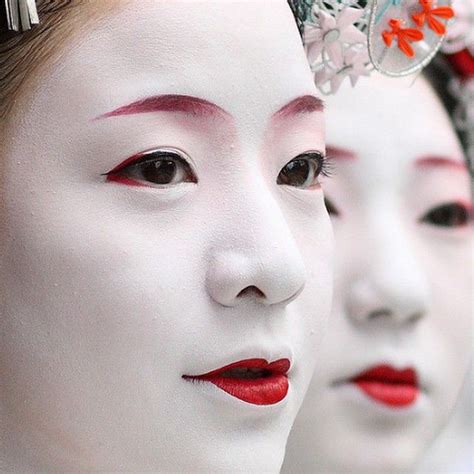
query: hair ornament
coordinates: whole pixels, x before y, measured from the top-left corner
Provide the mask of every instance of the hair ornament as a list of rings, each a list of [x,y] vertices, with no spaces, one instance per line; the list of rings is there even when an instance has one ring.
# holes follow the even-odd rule
[[[31,29],[32,25],[39,24],[39,19],[35,0],[3,0],[4,6],[2,13],[5,18],[6,29],[9,31],[19,32],[23,32]]]
[[[464,135],[466,146],[466,153],[472,175],[474,177],[474,57],[467,48],[453,54],[445,56],[449,62],[456,75],[449,82],[448,87],[451,93],[456,99],[456,106],[452,115],[453,122],[458,130]],[[470,21],[474,22],[474,18]]]
[[[368,76],[374,69],[386,75],[396,77],[404,76],[419,71],[430,62],[442,44],[443,40],[448,33],[447,23],[455,16],[449,0],[315,0],[304,24],[304,34],[303,39],[316,84],[324,94],[335,93],[344,79],[348,77],[354,87],[360,76]]]
[[[445,39],[441,48],[441,51],[446,54],[453,54],[463,50],[467,49],[471,56],[474,55],[474,0],[453,0],[453,8],[456,13],[456,15],[454,19],[450,21],[449,27]]]
[[[453,6],[456,12],[456,17],[451,21],[443,44],[441,49],[450,65],[455,76],[448,83],[449,90],[456,100],[456,105],[452,115],[453,122],[458,130],[464,137],[466,152],[472,176],[474,176],[474,0],[453,0]]]

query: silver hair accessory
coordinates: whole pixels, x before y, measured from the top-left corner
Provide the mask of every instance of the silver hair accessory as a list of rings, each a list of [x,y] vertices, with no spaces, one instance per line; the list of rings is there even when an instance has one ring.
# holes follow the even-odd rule
[[[5,5],[5,10],[7,30],[17,32],[23,32],[31,29],[32,25],[39,24],[39,19],[35,0],[3,0]]]
[[[368,76],[374,69],[386,75],[396,77],[404,76],[419,71],[429,63],[440,47],[446,34],[446,22],[455,15],[448,0],[315,0],[312,9],[305,22],[304,37],[305,46],[316,84],[321,91],[326,94],[335,93],[345,78],[349,78],[353,87],[361,76]]]

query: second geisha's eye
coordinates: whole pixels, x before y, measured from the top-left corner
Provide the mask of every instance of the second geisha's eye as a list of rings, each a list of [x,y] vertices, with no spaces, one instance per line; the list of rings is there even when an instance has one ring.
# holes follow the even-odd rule
[[[118,181],[135,182],[138,184],[161,186],[171,186],[186,182],[191,183],[197,183],[197,179],[191,167],[187,161],[178,151],[170,149],[160,149],[146,152],[136,156],[128,160],[113,170],[107,173],[107,179],[110,181]]]
[[[304,189],[308,189],[319,185],[318,177],[325,172],[325,158],[321,152],[307,152],[299,155],[284,166],[279,173],[277,180],[277,184],[290,186]]]
[[[333,202],[326,196],[325,195],[324,201],[328,214],[333,216],[336,217],[340,216],[340,212]]]
[[[448,227],[457,227],[466,226],[469,222],[472,216],[469,208],[460,203],[453,202],[441,205],[434,208],[429,211],[421,218],[421,222],[437,226]]]

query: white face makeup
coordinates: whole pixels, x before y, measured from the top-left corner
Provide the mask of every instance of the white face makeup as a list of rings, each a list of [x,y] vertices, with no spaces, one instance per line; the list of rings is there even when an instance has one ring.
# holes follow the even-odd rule
[[[328,333],[311,387],[289,440],[287,457],[284,464],[286,472],[372,472],[376,473],[407,472],[446,421],[458,395],[470,356],[472,297],[472,226],[467,217],[471,204],[469,180],[464,164],[462,151],[445,110],[425,79],[419,78],[412,87],[392,79],[376,76],[352,89],[346,88],[327,101],[328,155],[334,157],[335,177],[322,184],[332,212],[336,242],[335,300]]]
[[[0,337],[2,460],[9,470],[210,472],[237,469],[247,472],[277,472],[282,462],[286,439],[309,382],[331,300],[332,232],[318,181],[324,144],[322,113],[292,14],[286,2],[142,2],[130,2],[80,38],[44,76],[29,102],[9,127],[13,131],[2,144],[2,207],[0,284],[2,297]],[[264,388],[248,389],[258,383],[232,370],[228,377],[208,373],[239,361],[252,368]],[[201,380],[182,378],[206,374]]]
[[[466,377],[464,384],[453,412],[447,424],[431,446],[422,460],[417,466],[416,473],[421,474],[432,472],[461,473],[469,473],[473,471],[473,452],[474,438],[473,440],[474,408],[472,401],[473,365],[471,365]]]

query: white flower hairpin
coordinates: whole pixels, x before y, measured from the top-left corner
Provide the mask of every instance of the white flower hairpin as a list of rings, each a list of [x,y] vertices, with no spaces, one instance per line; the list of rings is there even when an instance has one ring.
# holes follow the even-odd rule
[[[456,16],[450,23],[445,39],[441,48],[442,52],[446,54],[453,54],[465,49],[467,49],[471,55],[474,55],[474,0],[453,0],[453,8],[456,14]]]
[[[3,0],[4,4],[4,10],[7,30],[11,31],[20,32],[29,30],[35,24],[39,24],[39,19],[35,0]]]
[[[440,47],[446,33],[446,22],[454,16],[450,0],[352,0],[315,0],[310,15],[305,21],[304,36],[305,46],[316,84],[324,94],[335,93],[347,76],[354,86],[360,76],[367,76],[375,69],[386,75],[399,77],[416,72],[428,64]]]

